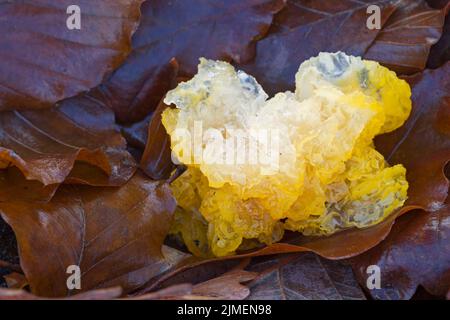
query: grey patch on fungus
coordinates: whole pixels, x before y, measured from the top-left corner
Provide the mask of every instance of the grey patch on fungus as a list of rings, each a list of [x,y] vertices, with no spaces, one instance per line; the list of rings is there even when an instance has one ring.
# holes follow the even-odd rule
[[[244,89],[245,89],[255,94],[256,95],[258,95],[259,91],[259,87],[260,87],[255,78],[240,70],[237,73],[237,75]]]
[[[321,73],[330,78],[337,78],[341,76],[346,72],[350,65],[349,57],[342,52],[337,52],[339,53],[328,55],[331,57],[331,61],[323,61],[319,60],[317,68]],[[326,62],[332,62],[331,63]]]

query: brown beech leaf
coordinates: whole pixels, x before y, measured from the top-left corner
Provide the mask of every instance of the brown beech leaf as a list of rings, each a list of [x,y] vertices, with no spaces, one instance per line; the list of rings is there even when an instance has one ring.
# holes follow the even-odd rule
[[[143,3],[141,23],[133,39],[133,52],[126,61],[99,90],[103,93],[107,105],[111,106],[120,122],[137,122],[153,111],[170,86],[171,79],[176,71],[170,63],[171,58],[175,57],[180,64],[180,73],[187,76],[194,74],[200,57],[204,57],[243,63],[254,57],[254,41],[264,36],[270,26],[274,14],[284,6],[284,0],[193,0],[189,1],[181,0],[170,1],[162,0],[154,0]]]
[[[397,220],[391,233],[380,245],[361,255],[352,259],[353,268],[361,284],[365,284],[368,276],[367,267],[371,265],[377,265],[380,269],[381,289],[370,289],[369,293],[376,299],[411,299],[420,284],[429,292],[434,295],[444,297],[450,288],[450,213],[449,200],[447,204],[440,209],[433,212],[420,211],[419,213],[406,215]]]
[[[267,37],[257,42],[255,60],[249,64],[239,66],[256,78],[266,91],[272,94],[294,88],[294,76],[302,62],[324,51],[333,52],[340,50],[352,55],[363,56],[378,35],[379,29],[369,30],[367,26],[367,20],[369,16],[366,12],[368,5],[379,5],[381,9],[381,21],[383,25],[394,11],[395,7],[387,0],[374,0],[356,1],[348,0],[331,2],[326,0],[313,1],[305,0],[289,0],[287,6],[275,16],[274,23]]]
[[[407,179],[410,186],[408,190],[408,204],[421,206],[426,209],[433,211],[440,207],[447,197],[449,188],[449,181],[444,172],[444,167],[450,160],[450,61],[440,68],[435,70],[428,70],[420,74],[404,78],[411,84],[412,92],[413,110],[407,122],[399,129],[391,133],[378,137],[375,142],[378,150],[384,154],[388,162],[392,164],[402,163],[407,168]]]
[[[146,116],[143,120],[127,125],[121,125],[121,132],[128,144],[130,146],[139,150],[143,151],[146,147],[148,136],[148,128],[151,121],[153,117],[154,112]]]
[[[391,16],[378,35],[375,42],[371,46],[364,55],[364,58],[377,61],[400,74],[411,74],[422,70],[425,68],[431,45],[435,44],[441,36],[445,18],[445,10],[436,10],[431,8],[422,0],[402,0],[397,3],[398,8]]]
[[[450,16],[448,12],[450,9],[450,0],[447,5],[447,16],[445,22],[443,31],[442,36],[438,42],[431,47],[430,53],[428,58],[427,67],[430,68],[437,68],[441,66],[450,60]]]
[[[203,279],[212,272],[220,271],[225,272],[222,268],[228,268],[240,260],[248,258],[267,256],[287,253],[312,252],[320,256],[330,260],[337,260],[344,259],[356,256],[374,247],[387,237],[393,225],[396,218],[414,209],[421,209],[418,207],[406,206],[375,226],[363,229],[352,228],[327,237],[309,237],[301,236],[295,233],[290,239],[284,239],[285,242],[276,243],[262,248],[245,252],[239,252],[235,255],[210,259],[204,259],[196,257],[188,256],[183,259],[179,259],[177,263],[172,264],[173,268],[150,284],[147,284],[138,292],[142,294],[166,286],[184,282],[190,282],[194,279]]]
[[[126,142],[115,128],[113,111],[101,105],[92,97],[86,94],[65,100],[54,108],[43,110],[6,111],[0,113],[0,201],[23,198],[35,200],[48,200],[54,193],[59,184],[65,182],[86,184],[100,186],[117,186],[122,185],[133,176],[136,165],[134,159],[126,150]]]
[[[95,0],[79,0],[75,2],[81,10],[81,30],[70,30],[66,22],[70,16],[67,11],[74,1],[68,0],[20,0],[16,1],[0,0],[0,27],[2,34],[0,41],[0,110],[52,107],[55,102],[87,90],[101,83],[105,75],[113,70],[122,62],[131,50],[131,37],[138,25],[142,0]]]
[[[246,283],[255,279],[259,274],[255,272],[245,270],[251,259],[231,259],[227,260],[215,259],[211,261],[203,260],[198,258],[185,256],[185,260],[179,260],[178,266],[171,272],[150,283],[134,293],[132,299],[145,300],[149,297],[152,297],[159,292],[164,292],[178,286],[189,284],[191,287],[189,292],[170,297],[170,299],[197,300],[211,299],[230,300],[241,300],[246,298],[250,293],[249,289]],[[187,268],[180,268],[181,264],[187,266]]]
[[[349,265],[339,261],[332,261],[324,259],[312,253],[306,253],[304,254],[286,255],[276,256],[253,263],[248,269],[254,271],[258,271],[260,274],[257,279],[249,283],[249,288],[251,293],[248,299],[253,300],[359,300],[365,300],[365,295],[359,286]]]
[[[79,265],[81,272],[81,290],[84,291],[121,285],[125,293],[137,288],[164,271],[171,267],[171,261],[166,259],[161,250],[162,243],[169,229],[175,207],[175,202],[166,183],[147,180],[140,174],[136,174],[128,183],[120,188],[96,188],[85,186],[62,186],[50,203],[40,204],[25,202],[9,202],[0,204],[0,213],[15,232],[19,248],[22,268],[28,280],[33,293],[39,296],[56,297],[71,295],[78,292],[69,291],[66,284],[67,276],[66,270],[69,265]]]
[[[193,288],[192,293],[194,296],[213,299],[228,300],[242,300],[248,297],[250,293],[250,289],[241,283],[244,283],[253,280],[257,277],[258,273],[242,270],[232,270],[218,277],[196,285]]]
[[[93,290],[67,297],[61,298],[58,300],[101,300],[114,299],[120,297],[122,293],[122,289],[119,287],[112,288],[102,289]],[[50,300],[55,298],[48,298],[37,296],[24,290],[14,289],[0,289],[0,300]]]
[[[144,152],[141,159],[140,166],[143,171],[150,177],[153,179],[167,179],[175,168],[171,158],[170,137],[167,133],[162,123],[161,118],[162,112],[168,107],[161,99],[161,101],[154,113],[152,118],[148,126],[147,140]]]

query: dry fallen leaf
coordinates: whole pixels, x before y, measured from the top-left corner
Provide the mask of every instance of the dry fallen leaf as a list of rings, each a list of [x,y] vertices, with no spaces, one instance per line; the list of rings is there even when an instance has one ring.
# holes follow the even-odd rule
[[[105,75],[113,70],[122,62],[131,50],[131,37],[138,25],[140,16],[140,6],[143,0],[117,0],[113,1],[103,0],[79,0],[75,3],[81,8],[81,30],[70,30],[66,24],[68,6],[75,4],[70,0],[53,1],[49,0],[18,1],[0,0],[0,27],[2,34],[0,41],[0,110],[50,107],[58,101],[89,89],[101,83]]]
[[[171,267],[161,251],[162,244],[170,225],[175,204],[168,186],[162,182],[149,181],[138,173],[127,184],[120,188],[97,188],[82,186],[63,186],[49,204],[38,204],[23,202],[11,202],[0,204],[0,214],[14,230],[17,238],[22,268],[30,284],[32,293],[46,297],[60,297],[78,293],[69,291],[66,284],[68,276],[66,270],[69,265],[80,266],[82,291],[121,285],[125,293],[137,288],[167,269]]]

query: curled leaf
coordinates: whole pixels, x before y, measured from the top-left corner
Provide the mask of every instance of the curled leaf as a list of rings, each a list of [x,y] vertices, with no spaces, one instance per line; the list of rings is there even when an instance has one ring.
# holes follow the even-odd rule
[[[0,27],[2,34],[0,41],[0,110],[50,107],[58,101],[78,94],[100,84],[106,74],[111,71],[123,61],[131,49],[131,37],[137,27],[140,16],[140,6],[143,0],[118,0],[114,1],[102,0],[93,1],[87,0],[80,0],[76,3],[80,11],[73,9],[73,1],[69,0],[52,1],[48,0],[18,1],[0,0]],[[66,24],[72,21],[71,16],[78,14],[81,22],[80,29],[70,29]]]
[[[120,188],[96,188],[84,186],[65,186],[60,189],[51,202],[42,204],[23,202],[11,202],[0,204],[0,214],[14,230],[18,243],[22,267],[34,294],[46,297],[58,297],[76,294],[77,290],[69,291],[66,283],[68,276],[66,269],[72,265],[79,266],[81,274],[81,291],[85,291],[114,286],[121,286],[125,293],[137,288],[167,269],[171,267],[161,250],[162,243],[169,229],[175,204],[168,186],[160,182],[149,181],[138,173],[127,184]]]
[[[0,113],[0,165],[0,200],[5,201],[16,199],[49,200],[62,182],[78,183],[101,186],[117,186],[122,185],[133,175],[136,166],[133,158],[126,150],[126,145],[125,141],[115,127],[113,114],[111,110],[98,104],[95,99],[87,95],[83,95],[65,100],[58,106],[52,109],[42,110],[9,111]]]
[[[161,101],[153,115],[148,127],[147,141],[144,152],[141,159],[140,166],[141,168],[147,175],[153,179],[169,179],[171,172],[176,168],[171,159],[170,137],[163,125],[161,119],[162,112],[170,106]]]

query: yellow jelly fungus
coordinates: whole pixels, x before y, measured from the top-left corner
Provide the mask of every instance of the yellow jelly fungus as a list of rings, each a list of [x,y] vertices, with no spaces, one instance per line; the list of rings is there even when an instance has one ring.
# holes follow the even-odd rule
[[[223,256],[258,243],[268,244],[281,240],[284,230],[298,231],[306,235],[327,235],[351,227],[364,228],[380,222],[405,202],[408,188],[403,165],[389,166],[381,154],[374,149],[373,139],[376,135],[391,131],[401,126],[411,111],[410,88],[406,82],[396,77],[395,73],[373,61],[367,61],[339,52],[335,53],[323,53],[302,63],[296,75],[296,91],[277,94],[270,99],[254,78],[224,62],[201,59],[197,74],[189,81],[181,83],[167,94],[165,103],[177,106],[163,113],[162,121],[170,136],[173,159],[187,166],[187,171],[171,184],[178,206],[172,232],[181,235],[190,251],[199,256]]]

